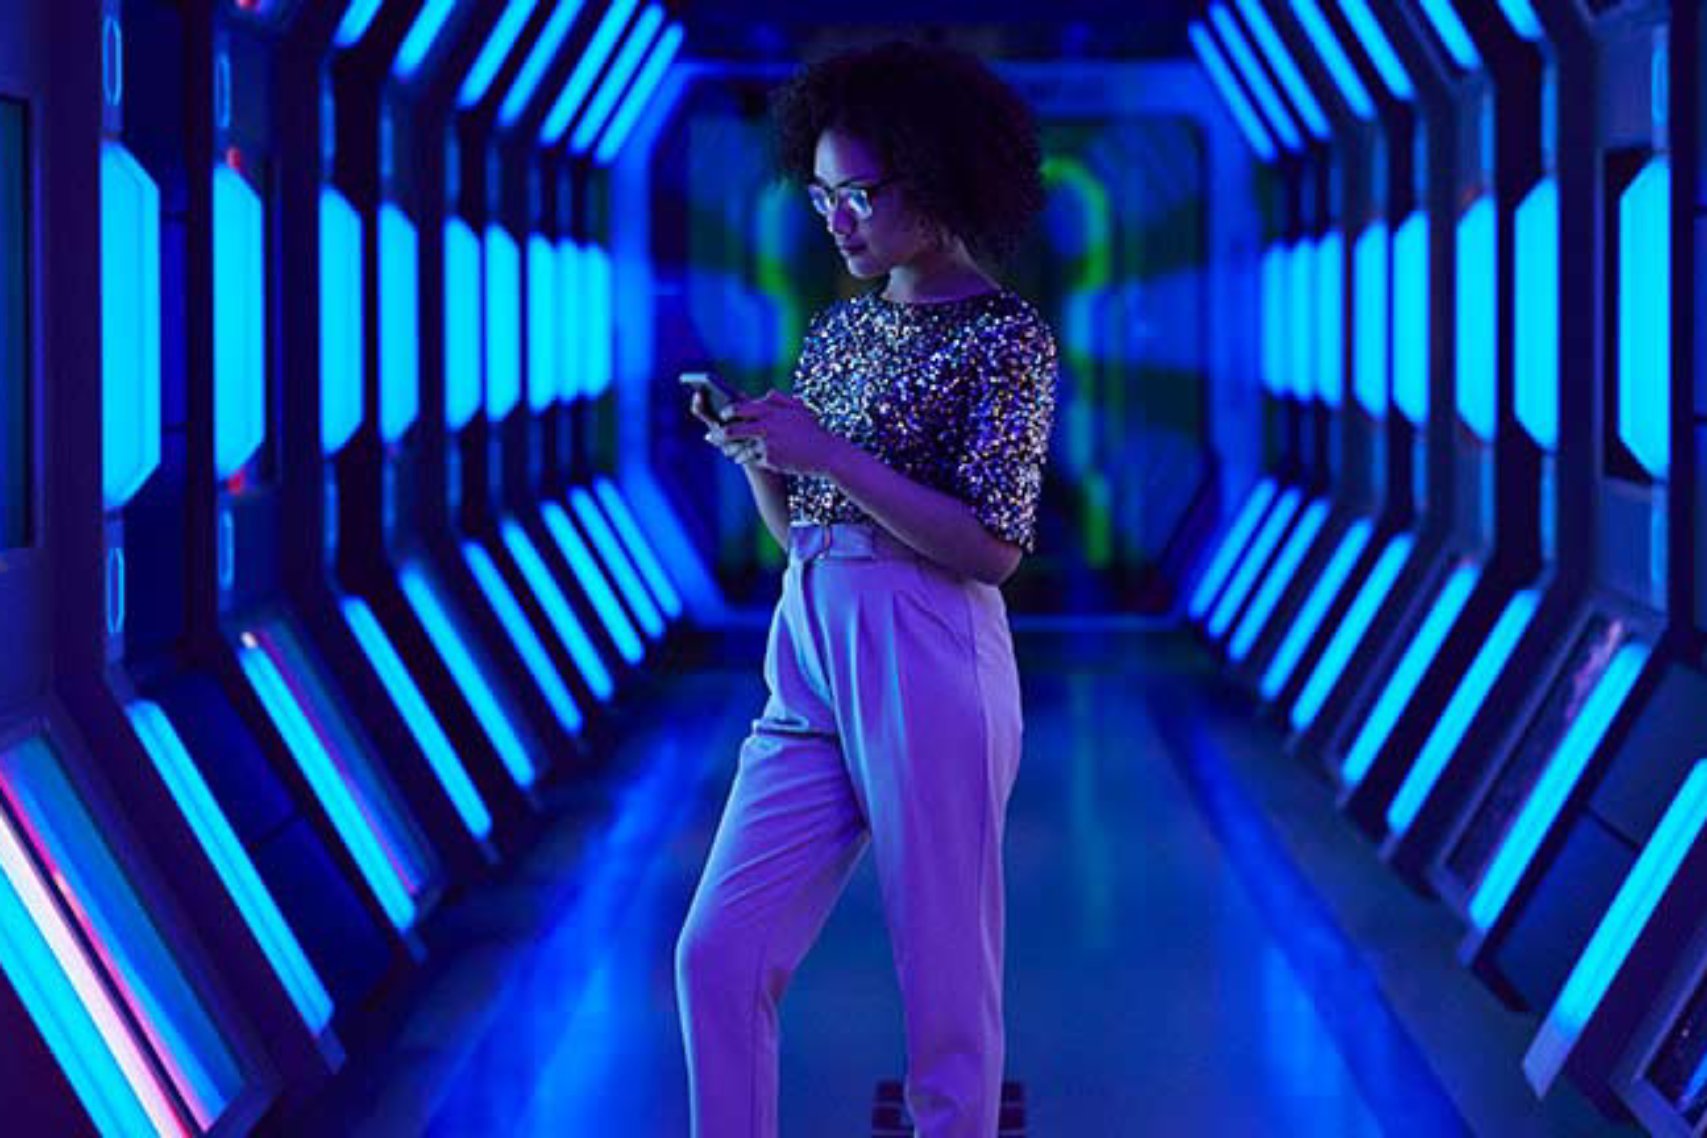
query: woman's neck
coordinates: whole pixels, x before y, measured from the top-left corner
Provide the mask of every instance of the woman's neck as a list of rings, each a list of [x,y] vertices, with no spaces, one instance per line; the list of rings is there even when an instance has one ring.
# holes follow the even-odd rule
[[[884,298],[897,303],[919,303],[949,301],[989,291],[995,287],[995,282],[979,267],[966,250],[963,242],[954,240],[939,250],[906,264],[898,265],[890,271],[883,293]]]

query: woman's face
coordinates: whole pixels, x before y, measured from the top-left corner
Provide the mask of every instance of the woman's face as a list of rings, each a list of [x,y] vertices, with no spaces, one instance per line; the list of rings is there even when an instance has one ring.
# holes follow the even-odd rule
[[[820,136],[815,151],[814,182],[825,191],[830,207],[824,221],[852,275],[862,280],[880,277],[935,250],[941,244],[935,229],[908,204],[893,171],[886,170],[876,151],[854,136],[831,129]],[[870,216],[861,219],[848,199],[847,190],[863,187],[871,207]]]

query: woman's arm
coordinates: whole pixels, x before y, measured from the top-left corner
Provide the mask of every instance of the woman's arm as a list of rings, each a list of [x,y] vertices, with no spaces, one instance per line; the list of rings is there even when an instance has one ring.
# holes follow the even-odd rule
[[[784,550],[788,550],[790,519],[784,475],[749,462],[742,465],[762,520],[767,530]]]

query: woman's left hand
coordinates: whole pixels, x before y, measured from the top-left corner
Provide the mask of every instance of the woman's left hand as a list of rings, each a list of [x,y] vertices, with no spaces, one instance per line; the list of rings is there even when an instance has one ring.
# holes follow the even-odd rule
[[[723,428],[729,439],[749,440],[757,449],[757,463],[768,469],[795,475],[822,473],[834,452],[844,441],[822,427],[813,411],[799,398],[773,390],[761,398],[743,402],[739,418]]]

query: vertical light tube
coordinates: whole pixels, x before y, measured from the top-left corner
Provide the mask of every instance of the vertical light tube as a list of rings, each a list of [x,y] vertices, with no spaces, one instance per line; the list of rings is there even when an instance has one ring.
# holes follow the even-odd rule
[[[159,465],[161,429],[161,279],[159,191],[152,179],[121,145],[104,141],[101,150],[101,291],[103,398],[102,433],[104,506],[110,510],[124,506]]]

